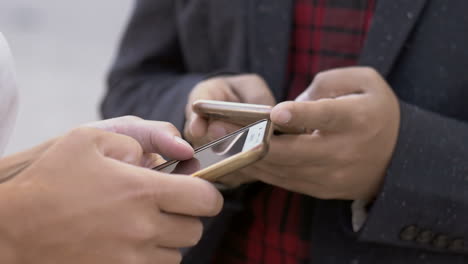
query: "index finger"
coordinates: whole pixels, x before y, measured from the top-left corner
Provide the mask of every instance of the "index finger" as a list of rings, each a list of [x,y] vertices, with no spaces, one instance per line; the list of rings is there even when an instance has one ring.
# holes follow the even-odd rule
[[[128,136],[136,140],[141,146],[146,153],[156,153],[161,154],[172,159],[180,159],[182,160],[191,158],[194,152],[192,148],[188,143],[181,139],[179,131],[170,123],[164,122],[144,120],[136,117],[127,116],[125,117],[115,118],[87,124],[86,126],[98,128],[107,131]]]

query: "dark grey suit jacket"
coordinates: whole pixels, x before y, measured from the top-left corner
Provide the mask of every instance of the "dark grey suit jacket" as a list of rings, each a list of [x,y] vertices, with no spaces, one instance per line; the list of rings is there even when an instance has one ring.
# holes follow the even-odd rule
[[[398,143],[382,189],[370,212],[370,216],[360,233],[351,232],[349,201],[311,201],[315,214],[308,217],[313,222],[314,230],[310,236],[313,246],[311,253],[313,263],[468,263],[466,240],[468,235],[468,0],[379,0],[368,38],[359,63],[376,68],[389,82],[400,99],[401,111],[401,126]],[[182,129],[187,95],[194,85],[208,75],[217,72],[256,72],[266,79],[278,101],[284,100],[286,86],[285,77],[289,35],[291,27],[292,1],[282,0],[141,0],[137,3],[118,56],[109,78],[109,89],[101,108],[105,117],[133,114],[146,118],[169,121]],[[232,215],[243,208],[228,198],[222,215],[212,220],[200,245],[188,252],[185,263],[208,263],[210,258]],[[304,208],[305,217],[312,208]]]

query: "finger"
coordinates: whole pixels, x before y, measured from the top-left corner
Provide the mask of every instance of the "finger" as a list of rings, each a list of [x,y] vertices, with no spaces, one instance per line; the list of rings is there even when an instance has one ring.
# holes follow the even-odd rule
[[[233,92],[229,83],[225,79],[227,78],[214,78],[201,82],[194,87],[189,97],[187,108],[188,112],[193,112],[192,105],[195,101],[200,100],[212,100],[225,101],[240,102],[240,98]]]
[[[135,139],[141,146],[146,153],[158,153],[173,159],[187,159],[193,157],[193,149],[189,144],[180,138],[180,134],[172,124],[165,122],[143,120],[136,117],[126,116],[128,117],[115,118],[89,124],[86,126],[91,126],[112,132],[126,135]]]
[[[207,137],[211,140],[215,140],[220,138],[240,129],[242,127],[237,125],[225,122],[218,120],[214,120],[209,123],[207,131]]]
[[[238,97],[240,102],[273,106],[276,102],[273,95],[266,82],[262,77],[256,74],[244,74],[225,78],[226,82],[228,82],[233,91]]]
[[[203,226],[201,222],[198,218],[171,214],[161,213],[158,218],[159,231],[157,237],[155,238],[159,246],[169,248],[178,248],[189,247],[193,246],[197,244],[201,238],[203,229]]]
[[[206,181],[199,179],[182,175],[158,173],[158,177],[154,177],[154,175],[149,179],[152,180],[151,188],[160,209],[165,212],[185,215],[198,216],[213,216],[218,214],[222,208],[223,200],[221,194],[217,191],[213,185]]]
[[[175,168],[171,173],[173,174],[177,174],[190,175],[200,170],[201,166],[200,162],[198,159],[194,158],[191,159],[182,161],[179,162]]]
[[[166,162],[166,161],[161,155],[152,153],[144,153],[142,158],[142,162],[141,166],[147,168],[154,168]]]
[[[304,101],[317,100],[327,98],[331,99],[352,94],[359,94],[364,92],[362,85],[356,85],[356,82],[361,74],[359,68],[355,67],[350,67],[348,68],[340,68],[321,72],[316,75],[312,83],[302,94],[297,97],[295,101]]]
[[[249,173],[248,167],[238,171],[234,172],[226,175],[220,178],[216,179],[216,183],[220,183],[226,186],[226,187],[233,188],[239,187],[241,185],[249,183],[256,181]]]
[[[287,102],[281,103],[274,107],[271,114],[271,120],[277,125],[289,127],[302,128],[309,132],[316,130],[332,132],[342,131],[350,127],[353,122],[353,111],[361,102],[359,96],[348,96],[335,99],[324,99],[316,101],[302,102]]]
[[[208,126],[208,121],[205,119],[196,114],[193,114],[191,119],[189,122],[189,132],[192,140],[196,141],[205,136],[207,132]]]
[[[297,166],[305,162],[310,163],[309,165],[323,163],[330,154],[330,149],[331,139],[323,137],[319,134],[315,133],[313,134],[273,136],[270,141],[268,154],[265,156],[264,161],[273,164],[284,166],[290,166],[292,167]]]
[[[177,264],[181,263],[182,259],[182,255],[180,251],[178,249],[172,248],[168,248],[158,247],[156,248],[152,247],[148,247],[148,251],[147,255],[148,257],[145,263],[146,264],[156,264],[160,263],[169,264]]]
[[[99,151],[106,157],[134,165],[139,166],[142,164],[143,150],[140,144],[134,139],[130,137],[124,135],[100,131],[99,136],[95,142]]]

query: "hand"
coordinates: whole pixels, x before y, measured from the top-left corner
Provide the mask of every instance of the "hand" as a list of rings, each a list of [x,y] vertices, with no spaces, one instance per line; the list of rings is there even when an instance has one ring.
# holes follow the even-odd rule
[[[141,162],[141,164],[134,164],[149,168],[153,168],[165,161],[161,156],[156,153],[166,153],[167,157],[184,160],[193,157],[193,150],[188,143],[181,139],[181,135],[172,124],[164,122],[144,120],[134,116],[125,116],[122,117],[99,121],[83,125],[83,127],[93,127],[106,131],[126,135],[138,141],[144,152]],[[41,157],[44,152],[58,140],[58,137],[28,150],[4,158],[0,164],[0,183],[10,179],[19,173]]]
[[[91,128],[79,128],[60,138],[41,155],[35,162],[12,179],[0,185],[0,216],[2,220],[0,224],[0,263],[78,263],[179,263],[181,258],[178,248],[192,246],[200,239],[202,227],[196,216],[213,216],[219,212],[222,204],[222,197],[211,184],[199,179],[182,176],[165,174],[131,165],[140,164],[145,150],[141,146],[150,139],[144,135],[137,141],[127,136],[106,132]],[[180,155],[174,152],[168,151],[170,146],[190,152],[190,148],[182,145],[174,147],[175,142],[164,142],[155,141],[150,150],[159,150],[162,155]]]
[[[200,146],[214,140],[226,135],[241,128],[239,126],[217,120],[208,120],[204,119],[193,112],[192,107],[193,102],[202,99],[246,103],[268,105],[274,106],[276,102],[270,90],[265,82],[260,76],[250,74],[236,76],[212,78],[198,84],[192,91],[189,97],[186,109],[186,122],[184,132],[186,138],[195,146]],[[236,172],[221,178],[219,182],[223,183],[229,186],[234,187],[254,180],[251,176]]]
[[[271,113],[271,118],[274,123],[287,126],[301,128],[308,133],[301,135],[283,135],[273,137],[270,146],[270,151],[265,160],[252,167],[247,169],[249,174],[262,181],[293,191],[324,199],[372,199],[377,193],[381,185],[397,140],[400,118],[398,100],[385,80],[373,69],[358,67],[333,70],[319,74],[308,89],[294,102],[285,102],[276,106]]]
[[[195,145],[199,146],[221,137],[240,128],[239,126],[220,121],[212,120],[206,120],[194,113],[192,109],[192,104],[197,100],[213,100],[235,102],[256,104],[269,105],[275,105],[275,100],[270,90],[264,80],[260,76],[249,74],[241,75],[229,77],[218,77],[206,80],[195,86],[190,94],[186,108],[186,122],[184,132],[186,138]]]
[[[106,131],[120,134],[128,136],[136,140],[140,145],[144,151],[144,155],[141,161],[141,164],[134,164],[149,168],[153,168],[166,161],[158,154],[163,153],[167,158],[182,160],[190,159],[194,154],[193,150],[189,144],[181,138],[181,135],[175,126],[166,122],[144,120],[138,117],[132,116],[126,116],[89,123],[82,126],[96,128]]]

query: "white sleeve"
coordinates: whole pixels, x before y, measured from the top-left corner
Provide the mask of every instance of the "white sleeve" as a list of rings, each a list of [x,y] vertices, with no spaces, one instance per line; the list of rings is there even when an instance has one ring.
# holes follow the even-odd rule
[[[354,200],[351,207],[352,213],[352,223],[353,231],[358,233],[363,226],[366,221],[368,216],[368,212],[366,208],[369,203],[370,205],[370,202],[366,200]]]
[[[0,31],[0,156],[2,155],[7,143],[9,137],[12,131],[17,111],[17,87],[12,56],[10,49],[2,33]]]

